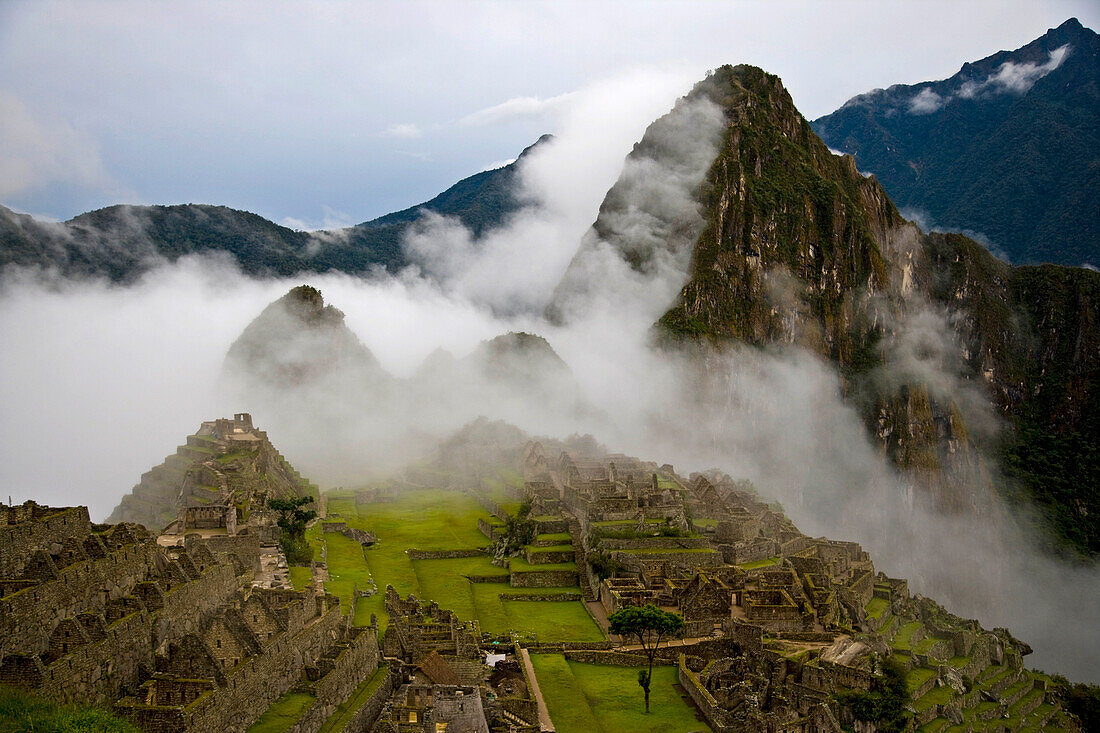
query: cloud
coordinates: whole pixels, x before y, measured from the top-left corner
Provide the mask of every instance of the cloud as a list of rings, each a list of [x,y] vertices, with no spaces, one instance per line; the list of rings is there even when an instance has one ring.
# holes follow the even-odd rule
[[[1047,61],[1041,64],[1033,62],[1018,63],[1011,61],[1006,61],[993,72],[983,79],[973,79],[965,81],[955,90],[941,96],[930,87],[925,87],[908,101],[908,112],[917,115],[929,114],[938,110],[955,98],[973,99],[1000,93],[1024,94],[1040,79],[1059,67],[1072,50],[1071,45],[1067,44],[1049,52]],[[860,98],[848,101],[850,105]]]
[[[909,111],[914,114],[927,114],[935,111],[941,108],[944,103],[944,99],[928,86],[912,98],[909,104]]]
[[[350,215],[323,204],[322,209],[322,216],[320,220],[309,220],[293,217],[284,217],[280,222],[283,226],[300,231],[313,232],[342,229],[351,226],[355,223]]]
[[[459,122],[463,125],[480,126],[486,126],[517,118],[532,118],[551,113],[559,112],[573,97],[575,93],[565,93],[549,98],[544,98],[525,96],[512,98],[500,104],[479,110],[463,117]]]
[[[391,126],[384,131],[385,136],[403,139],[417,139],[422,137],[423,132],[420,127],[412,123],[398,123]]]
[[[512,158],[491,163],[481,168],[479,172],[484,172],[499,169],[510,165],[516,161],[516,158]]]
[[[7,198],[54,183],[68,183],[91,189],[117,192],[118,188],[106,171],[95,142],[91,137],[64,121],[48,120],[36,116],[19,98],[0,92],[0,197]]]

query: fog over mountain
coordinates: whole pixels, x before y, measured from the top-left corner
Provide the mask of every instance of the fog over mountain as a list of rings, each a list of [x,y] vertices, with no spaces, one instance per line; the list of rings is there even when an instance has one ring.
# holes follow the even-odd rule
[[[685,244],[695,240],[712,187],[705,176],[734,168],[711,164],[736,136],[740,93],[676,100],[694,81],[676,75],[638,76],[592,85],[554,140],[531,151],[518,168],[523,206],[479,233],[438,214],[422,217],[401,243],[409,264],[400,271],[252,279],[224,258],[189,256],[152,268],[125,287],[100,279],[68,280],[54,273],[8,268],[0,282],[1,401],[0,464],[15,501],[31,497],[50,504],[85,503],[101,519],[146,469],[156,463],[203,419],[246,409],[297,469],[326,486],[363,484],[431,454],[438,441],[479,415],[505,419],[531,434],[591,433],[610,448],[674,463],[681,473],[714,467],[752,481],[808,533],[860,541],[880,568],[986,625],[1006,625],[1035,648],[1032,665],[1097,680],[1100,575],[1094,567],[1072,567],[1039,554],[1022,521],[991,492],[975,494],[976,510],[945,515],[915,498],[913,476],[883,454],[846,391],[843,365],[802,339],[771,339],[701,350],[685,344],[655,348],[654,323],[683,299],[682,287],[699,280],[683,247],[662,248],[682,232]],[[910,366],[960,406],[968,397],[950,362],[934,356],[956,351],[952,333],[937,320],[915,316],[894,328],[896,353],[918,357]],[[279,367],[275,372],[248,372],[256,352],[240,361],[231,351],[265,308],[305,282],[319,291],[327,308],[309,291],[296,321],[271,310],[277,338],[255,341]],[[318,322],[320,337],[296,342],[296,322]],[[767,287],[777,297],[799,283],[779,278]],[[312,372],[301,364],[350,365]],[[986,410],[993,430],[1001,418]],[[576,388],[576,402],[559,396]],[[840,158],[829,171],[848,170]]]

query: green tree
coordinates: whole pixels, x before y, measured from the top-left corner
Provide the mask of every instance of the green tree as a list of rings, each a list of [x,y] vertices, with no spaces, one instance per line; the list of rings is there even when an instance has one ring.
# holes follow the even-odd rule
[[[644,692],[645,712],[649,713],[650,689],[655,656],[661,643],[681,633],[685,626],[683,618],[678,614],[664,611],[652,604],[641,606],[629,606],[609,615],[610,628],[611,632],[623,637],[637,639],[648,661],[648,670],[639,670],[638,681]]]
[[[304,506],[313,502],[313,496],[305,496],[286,499],[268,499],[267,506],[278,513],[277,523],[282,530],[280,542],[289,564],[302,565],[308,564],[313,554],[305,538],[305,531],[307,523],[318,515],[314,509],[305,509]]]

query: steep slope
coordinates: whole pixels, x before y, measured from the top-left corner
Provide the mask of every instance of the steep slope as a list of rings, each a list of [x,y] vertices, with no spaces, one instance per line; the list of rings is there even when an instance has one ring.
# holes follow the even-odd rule
[[[702,225],[673,303],[658,321],[659,342],[704,352],[698,363],[709,369],[707,354],[738,342],[754,345],[793,344],[813,351],[837,366],[847,396],[884,452],[924,490],[916,499],[950,512],[979,510],[994,478],[986,457],[997,455],[1008,439],[1012,467],[1060,536],[1082,552],[1096,553],[1096,491],[1075,466],[1071,446],[1100,442],[1088,405],[1095,404],[1098,380],[1097,273],[1075,268],[1013,268],[993,258],[981,246],[960,235],[925,234],[900,216],[876,179],[860,174],[852,157],[832,154],[800,115],[778,78],[750,66],[725,66],[700,83],[688,97],[704,95],[721,106],[725,126],[718,150],[696,191]],[[603,237],[602,249],[614,251],[625,266],[640,262],[635,238],[627,248]],[[1033,429],[1057,446],[1037,457],[1027,452],[1035,443],[1016,439]],[[1060,471],[1087,481],[1074,487],[1069,479],[1052,488],[1042,478]],[[679,250],[684,244],[672,236],[648,251]],[[995,415],[1009,417],[1014,430],[1004,434]]]
[[[318,490],[299,474],[272,445],[266,432],[253,428],[250,415],[240,414],[234,418],[206,422],[161,464],[143,474],[139,483],[122,499],[109,518],[109,522],[132,522],[143,524],[155,534],[176,519],[182,508],[220,505],[235,505],[239,521],[245,522],[252,507],[263,507],[267,498],[283,498],[316,494]]]
[[[854,156],[861,169],[875,173],[897,205],[925,213],[935,226],[982,233],[1000,254],[1017,263],[1100,264],[1100,226],[1095,213],[1100,210],[1100,37],[1072,18],[1026,46],[966,64],[950,79],[913,85],[898,85],[854,97],[838,110],[811,123],[815,131],[829,146]]]
[[[9,264],[53,268],[68,276],[101,276],[117,282],[129,282],[158,263],[194,254],[223,254],[234,260],[247,275],[262,277],[334,270],[357,275],[380,265],[394,271],[407,264],[401,247],[401,233],[426,210],[457,218],[477,233],[499,224],[510,213],[518,209],[518,160],[512,164],[466,178],[428,202],[352,227],[334,231],[306,232],[291,230],[251,213],[223,207],[192,204],[169,206],[114,206],[82,214],[64,223],[42,222],[0,206],[0,268]],[[550,136],[545,136],[521,153],[521,158]]]
[[[227,373],[245,380],[257,380],[276,389],[298,387],[323,379],[336,379],[345,384],[386,379],[376,359],[344,323],[344,313],[330,305],[325,305],[320,291],[305,284],[294,288],[264,309],[246,328],[231,346],[227,354],[225,368]]]

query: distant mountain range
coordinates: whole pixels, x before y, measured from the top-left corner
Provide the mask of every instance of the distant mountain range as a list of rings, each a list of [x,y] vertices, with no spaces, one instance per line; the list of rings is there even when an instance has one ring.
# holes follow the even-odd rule
[[[190,204],[167,206],[113,206],[83,214],[63,223],[44,222],[0,206],[0,268],[8,264],[52,268],[65,275],[105,277],[117,282],[128,282],[159,263],[194,254],[219,254],[232,258],[247,276],[288,276],[305,272],[340,271],[359,275],[379,266],[394,271],[407,264],[401,246],[401,232],[425,210],[457,218],[476,234],[497,225],[520,206],[516,197],[519,160],[551,136],[543,136],[509,165],[469,176],[427,202],[346,229],[306,232],[286,228],[251,213],[220,206]]]
[[[854,156],[860,169],[874,174],[902,211],[931,227],[961,231],[982,241],[996,254],[1016,264],[1100,264],[1100,38],[1072,18],[1024,47],[965,64],[951,79],[879,89],[854,97],[834,112],[811,123],[815,132],[832,148]]]

